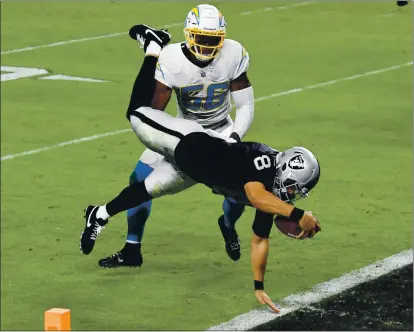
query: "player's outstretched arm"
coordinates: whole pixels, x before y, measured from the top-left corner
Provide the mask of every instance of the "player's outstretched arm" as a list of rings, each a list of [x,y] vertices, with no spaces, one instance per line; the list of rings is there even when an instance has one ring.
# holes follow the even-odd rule
[[[264,291],[264,276],[266,267],[269,248],[269,243],[268,238],[262,238],[253,233],[251,244],[251,261],[254,279],[255,295],[258,301],[262,304],[267,304],[275,313],[281,312],[273,303],[271,299]]]
[[[291,205],[284,202],[280,199],[270,192],[266,190],[265,186],[259,182],[249,182],[244,186],[247,197],[252,205],[254,207],[266,213],[280,215],[284,216],[289,217],[295,208]]]
[[[246,195],[253,207],[265,213],[279,215],[287,217],[291,220],[298,222],[303,232],[296,238],[301,239],[314,236],[317,230],[321,230],[320,224],[311,212],[302,210],[286,203],[268,191],[262,183],[258,182],[250,182],[244,185]]]

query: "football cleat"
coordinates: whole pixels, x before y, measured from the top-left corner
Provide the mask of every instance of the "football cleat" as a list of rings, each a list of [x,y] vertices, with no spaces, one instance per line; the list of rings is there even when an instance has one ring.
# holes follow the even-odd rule
[[[81,235],[80,242],[80,249],[82,253],[87,255],[93,250],[97,236],[98,236],[106,224],[107,224],[108,220],[98,219],[96,215],[99,206],[88,206],[85,211],[85,215],[86,223],[85,228]]]
[[[168,44],[171,40],[171,36],[166,30],[162,30],[154,29],[144,24],[140,24],[132,27],[129,31],[129,34],[132,39],[137,40],[141,44],[141,48],[144,48],[145,53],[148,46],[151,41],[153,41],[159,45],[162,48]]]
[[[409,4],[409,1],[397,1],[397,5],[401,7]]]
[[[143,260],[141,252],[141,244],[132,244],[127,243],[123,249],[116,253],[108,257],[99,260],[98,265],[103,268],[116,268],[124,266],[125,267],[139,267],[143,264]]]
[[[239,260],[241,255],[240,250],[240,243],[236,230],[233,228],[229,228],[225,225],[224,216],[223,214],[219,219],[218,222],[219,226],[225,242],[225,247],[227,254],[233,261],[237,261]]]

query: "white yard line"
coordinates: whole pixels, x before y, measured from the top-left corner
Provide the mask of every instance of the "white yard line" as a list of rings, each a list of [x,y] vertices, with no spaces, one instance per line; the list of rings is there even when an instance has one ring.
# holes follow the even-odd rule
[[[72,140],[71,141],[63,142],[58,144],[37,149],[26,151],[20,153],[14,154],[10,154],[3,157],[1,157],[1,161],[3,161],[13,159],[19,157],[35,154],[53,149],[70,145],[89,141],[99,139],[105,137],[119,134],[131,131],[131,129],[122,129],[124,130],[119,130],[111,132],[104,133]]]
[[[308,5],[316,2],[314,1],[305,1],[307,2],[294,3],[296,4],[281,6],[273,7],[269,7],[263,8],[256,10],[248,11],[240,13],[240,15],[250,15],[255,13],[266,12],[276,10],[282,10],[296,7]]]
[[[32,51],[37,49],[55,47],[64,45],[69,44],[89,41],[115,37],[128,34],[126,32],[119,32],[115,33],[97,36],[63,41],[42,45],[25,47],[25,48],[14,49],[1,52],[1,55],[23,52]],[[290,5],[284,6],[283,9],[290,8],[307,5],[314,3],[314,1],[308,1],[306,2],[301,2]],[[250,13],[261,12],[276,9],[282,9],[282,7],[269,7],[264,9],[256,10],[251,12],[247,12],[239,13],[239,15],[246,15],[246,13],[252,14]],[[163,25],[162,28],[169,28],[179,26],[183,26],[184,22],[180,22]]]
[[[374,75],[398,69],[402,67],[413,65],[412,61],[403,64],[385,68],[351,76],[334,80],[329,81],[308,86],[301,88],[297,88],[290,90],[270,95],[262,97],[255,99],[256,102],[273,98],[277,97],[291,94],[317,88],[327,86],[341,82],[350,80],[354,80],[358,78]]]
[[[360,269],[343,275],[341,277],[316,285],[309,291],[302,293],[290,295],[279,302],[283,305],[280,313],[276,314],[266,309],[260,309],[254,310],[236,317],[224,323],[212,327],[207,330],[234,330],[238,331],[254,329],[258,326],[278,319],[291,312],[304,308],[347,290],[365,282],[376,279],[388,273],[405,266],[413,263],[413,251],[410,249],[376,262]]]
[[[403,64],[367,72],[347,77],[329,81],[308,86],[301,88],[297,88],[282,92],[277,93],[262,97],[256,98],[254,102],[259,102],[265,100],[295,93],[302,92],[308,90],[331,85],[341,82],[378,74],[398,69],[404,67],[409,66],[413,64],[413,62],[409,62]],[[77,144],[102,138],[108,136],[116,135],[130,131],[132,129],[124,129],[86,137],[76,139],[37,149],[25,151],[20,153],[11,154],[1,157],[1,161],[9,160],[24,156],[36,154],[45,151],[74,144]]]
[[[394,12],[386,14],[384,14],[379,16],[379,17],[383,18],[387,18],[395,15],[397,14]]]

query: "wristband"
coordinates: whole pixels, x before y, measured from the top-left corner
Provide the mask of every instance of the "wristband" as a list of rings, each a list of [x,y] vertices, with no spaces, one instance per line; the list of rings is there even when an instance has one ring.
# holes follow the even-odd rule
[[[264,290],[264,283],[262,281],[254,280],[254,286],[255,290]]]
[[[305,212],[304,210],[300,209],[299,209],[295,207],[292,211],[289,217],[288,218],[290,221],[299,222],[299,221],[303,216]]]

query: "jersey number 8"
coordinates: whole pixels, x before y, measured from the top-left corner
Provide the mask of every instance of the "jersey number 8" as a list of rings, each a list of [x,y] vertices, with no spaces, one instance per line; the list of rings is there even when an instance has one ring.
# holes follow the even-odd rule
[[[271,166],[271,162],[270,158],[266,155],[262,155],[262,156],[257,157],[253,160],[255,165],[256,169],[260,171],[266,168],[270,168]]]
[[[223,83],[213,84],[207,87],[207,97],[197,97],[196,95],[204,89],[204,84],[182,87],[180,89],[180,104],[186,109],[192,111],[206,111],[208,112],[213,111],[221,107],[225,102],[229,86],[229,82],[225,82]]]

